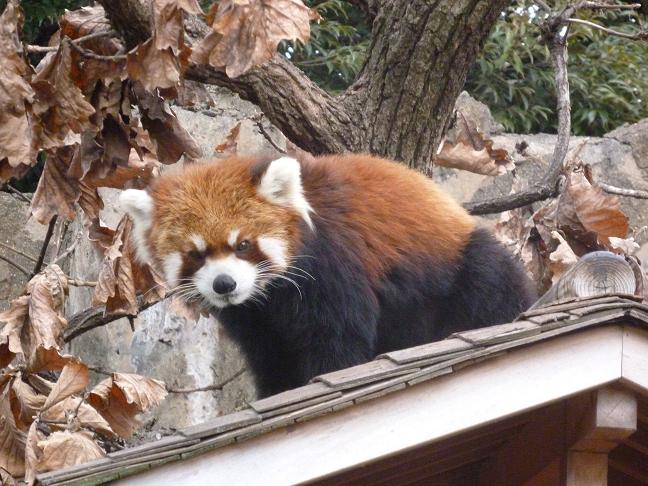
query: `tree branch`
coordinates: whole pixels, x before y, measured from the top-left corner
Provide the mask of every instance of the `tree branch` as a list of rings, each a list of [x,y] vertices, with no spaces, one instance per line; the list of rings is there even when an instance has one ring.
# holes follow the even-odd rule
[[[557,16],[549,18],[544,25],[544,37],[549,45],[557,92],[558,134],[551,161],[547,171],[541,180],[533,184],[527,189],[518,193],[477,202],[465,203],[464,207],[472,214],[478,215],[495,213],[510,210],[550,198],[556,196],[559,191],[559,184],[564,162],[569,146],[571,127],[571,109],[568,77],[567,72],[567,48],[565,40],[568,33],[561,34],[561,30],[568,24],[568,20],[575,10],[575,7],[569,7]]]
[[[617,195],[636,198],[643,199],[648,199],[648,191],[635,189],[623,188],[615,186],[600,182],[597,182],[597,185],[606,192]]]
[[[40,254],[33,270],[30,276],[31,279],[34,276],[39,273],[42,267],[47,250],[57,221],[57,217],[56,215],[52,217],[49,223],[45,238],[43,244],[41,248]]]
[[[97,32],[71,40],[71,46],[77,46],[84,42],[97,38],[102,37],[112,36],[116,36],[118,34],[113,30],[107,31]],[[26,48],[27,52],[32,53],[45,53],[54,52],[58,51],[59,47],[57,46],[49,46],[27,45]]]
[[[2,260],[9,264],[29,277],[31,272],[19,264],[4,256],[0,254],[0,260]]]
[[[16,254],[20,255],[33,262],[37,262],[36,258],[30,255],[12,247],[12,246],[0,242],[0,247],[4,248]]]
[[[569,22],[588,26],[592,28],[597,29],[611,35],[629,39],[634,40],[648,40],[648,32],[642,31],[632,34],[618,31],[605,27],[594,22],[589,21],[575,18],[569,18]]]
[[[64,342],[69,342],[73,339],[95,328],[103,326],[109,323],[124,317],[133,317],[125,313],[116,313],[105,315],[105,306],[101,305],[89,308],[73,315],[68,321],[68,325],[64,332]],[[152,306],[161,301],[145,302],[143,296],[138,296],[138,314]],[[170,292],[167,297],[171,295]]]
[[[239,377],[245,372],[246,368],[244,367],[239,370],[231,376],[220,383],[201,387],[194,388],[176,389],[167,387],[167,392],[172,393],[181,394],[185,394],[197,392],[212,391],[219,391],[227,385]]]

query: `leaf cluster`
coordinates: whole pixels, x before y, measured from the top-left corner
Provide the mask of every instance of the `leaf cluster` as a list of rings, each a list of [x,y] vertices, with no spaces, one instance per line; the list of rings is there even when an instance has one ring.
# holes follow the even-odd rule
[[[538,25],[546,15],[536,7],[521,2],[508,8],[488,39],[482,54],[470,73],[465,88],[475,97],[490,107],[495,117],[508,131],[522,133],[555,132],[557,125],[555,87],[548,49],[541,41]],[[616,37],[583,25],[571,25],[568,38],[569,60],[568,66],[572,104],[573,132],[578,135],[599,136],[626,122],[631,123],[648,116],[648,65],[645,61],[648,55],[648,44]],[[636,31],[645,19],[641,15],[630,11],[581,13],[581,18],[623,31]]]

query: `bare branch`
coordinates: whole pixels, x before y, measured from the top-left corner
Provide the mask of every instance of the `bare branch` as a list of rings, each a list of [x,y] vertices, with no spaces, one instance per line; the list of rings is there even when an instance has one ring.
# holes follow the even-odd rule
[[[53,234],[54,228],[58,219],[55,215],[50,221],[48,227],[46,235],[42,246],[41,251],[33,271],[32,272],[30,278],[36,275],[41,270],[48,247]]]
[[[228,384],[233,381],[240,376],[245,372],[246,368],[244,367],[239,370],[221,383],[194,388],[177,389],[169,388],[167,386],[167,392],[171,393],[182,394],[198,392],[211,391],[219,391]]]
[[[278,146],[274,141],[270,135],[263,126],[262,121],[263,115],[262,113],[252,118],[252,120],[255,124],[260,134],[271,144],[274,149],[283,154],[287,154],[287,151]]]
[[[70,41],[73,46],[79,45],[84,42],[101,37],[115,36],[118,34],[113,30],[108,31],[96,32]],[[55,52],[60,48],[57,46],[47,46],[27,45],[26,48],[27,52],[32,53],[44,53]]]
[[[643,199],[648,199],[648,191],[642,190],[623,188],[615,186],[600,182],[598,182],[597,185],[606,192],[617,195],[636,198]]]
[[[6,184],[3,184],[3,188],[16,195],[25,202],[30,203],[31,203],[31,199],[20,191],[12,186],[8,183],[4,183]]]
[[[14,253],[22,256],[33,262],[37,262],[37,258],[30,255],[12,247],[12,246],[0,242],[0,247],[4,248]]]
[[[29,277],[31,272],[19,264],[4,256],[0,254],[0,260],[2,260],[14,267]]]
[[[571,23],[582,24],[602,31],[611,35],[629,39],[634,40],[648,40],[648,32],[642,31],[632,34],[618,31],[608,28],[591,21],[574,18],[570,18],[567,20]]]
[[[581,9],[596,9],[619,10],[637,10],[641,8],[641,3],[627,4],[611,4],[596,2],[587,1],[583,1],[575,5],[574,7],[576,10]]]
[[[102,305],[89,308],[73,315],[68,321],[68,326],[64,333],[64,341],[69,342],[73,339],[95,328],[103,326],[124,317],[128,317],[130,315],[122,312],[105,315],[105,306]],[[140,295],[138,298],[138,314],[152,306],[161,301],[145,302],[144,297]],[[170,296],[174,293],[170,292],[165,298]]]
[[[67,279],[67,283],[72,286],[81,287],[94,287],[98,284],[97,283],[96,281],[86,281],[74,279],[68,277]]]
[[[59,255],[52,261],[48,264],[56,264],[62,261],[74,251],[80,242],[82,237],[82,233],[78,232],[73,243],[63,252]]]
[[[495,213],[513,209],[544,200],[558,195],[560,178],[569,146],[571,127],[571,110],[569,84],[567,73],[567,48],[565,40],[567,34],[561,35],[562,28],[568,24],[567,20],[574,14],[575,7],[565,9],[559,16],[549,18],[542,27],[545,32],[545,38],[549,44],[557,91],[558,135],[550,165],[546,173],[540,181],[533,184],[526,190],[513,194],[477,202],[467,203],[463,205],[470,213],[475,215]]]

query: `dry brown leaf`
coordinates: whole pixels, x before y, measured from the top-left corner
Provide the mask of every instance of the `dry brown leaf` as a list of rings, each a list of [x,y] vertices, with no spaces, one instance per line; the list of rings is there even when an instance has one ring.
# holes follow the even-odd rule
[[[492,140],[484,138],[473,122],[467,120],[461,112],[457,112],[456,123],[454,129],[454,140],[450,141],[446,140],[436,158],[435,163],[440,166],[453,168],[491,176],[498,176],[514,169],[514,164],[507,151],[503,149],[494,149]]]
[[[640,245],[636,243],[634,237],[624,238],[612,237],[607,238],[609,239],[610,248],[617,251],[619,253],[624,254],[630,256],[634,255],[640,248]]]
[[[22,164],[22,171],[36,162],[36,151],[32,142],[31,117],[28,106],[33,100],[35,94],[29,83],[32,72],[26,59],[19,37],[19,31],[23,22],[23,13],[15,0],[10,0],[0,18],[0,160],[6,159],[10,170],[4,171],[0,176],[0,180],[6,180],[11,176],[19,176],[21,171],[13,172]]]
[[[40,415],[45,420],[59,422],[67,422],[76,414],[75,420],[81,426],[93,429],[109,437],[114,437],[115,434],[106,420],[90,405],[84,402],[81,397],[70,397],[57,403]]]
[[[115,373],[110,377],[99,383],[89,394],[88,401],[108,422],[114,431],[123,438],[128,438],[140,425],[136,417],[138,413],[159,405],[167,394],[164,383],[159,381],[133,374]]]
[[[62,354],[60,352],[58,348],[47,348],[42,345],[39,345],[32,354],[27,363],[27,371],[31,373],[35,373],[43,371],[60,371],[70,362],[78,360],[75,356]]]
[[[43,173],[39,181],[37,189],[32,200],[31,207],[32,214],[36,220],[42,224],[48,224],[52,217],[57,215],[71,221],[76,217],[75,205],[80,193],[78,181],[67,174],[74,152],[74,147],[63,147],[55,151],[49,152]]]
[[[124,254],[127,249],[126,244],[132,224],[128,218],[124,217],[119,223],[111,246],[106,249],[103,262],[97,280],[93,296],[93,304],[106,304],[106,313],[121,312],[132,315],[137,315],[138,309],[136,291],[131,260],[128,253]]]
[[[596,249],[598,245],[607,245],[609,237],[626,238],[628,231],[628,218],[621,210],[617,196],[608,195],[600,188],[592,184],[587,178],[584,171],[570,173],[566,188],[558,199],[557,216],[558,226],[571,238],[579,242],[589,249]]]
[[[76,393],[83,391],[89,383],[89,371],[87,366],[80,361],[69,361],[64,367],[57,381],[42,408],[45,410],[49,409],[51,406],[67,398]]]
[[[25,472],[25,448],[26,434],[19,429],[16,424],[14,419],[14,415],[11,410],[9,392],[10,388],[7,388],[0,396],[0,468],[4,469],[10,474],[15,477],[22,477]]]
[[[29,429],[26,437],[25,458],[25,464],[26,468],[25,479],[27,486],[30,486],[34,484],[38,465],[42,452],[38,445],[38,442],[43,440],[46,436],[37,429],[38,425],[38,421],[33,421]]]
[[[17,486],[18,484],[14,478],[5,470],[2,468],[0,468],[0,486]]]
[[[299,0],[223,0],[210,11],[211,26],[217,35],[209,34],[195,50],[191,60],[195,62],[224,68],[229,77],[234,78],[267,61],[275,54],[278,44],[283,40],[298,40],[304,43],[310,38],[310,10]]]
[[[23,380],[22,374],[18,374],[12,382],[10,396],[15,419],[18,427],[24,431],[28,429],[34,418],[43,406],[47,397],[43,394],[39,393],[30,385]]]
[[[236,154],[238,150],[238,140],[241,126],[241,122],[237,122],[229,131],[224,141],[218,145],[214,149],[215,153]]]
[[[3,368],[11,362],[16,354],[23,354],[21,339],[21,332],[24,325],[27,320],[29,312],[29,296],[25,295],[12,300],[9,309],[0,314],[0,323],[3,326],[0,331],[0,368]]]
[[[32,387],[40,393],[46,396],[50,393],[55,383],[35,374],[29,374],[26,378],[28,382],[32,385]]]
[[[29,321],[22,331],[22,347],[30,362],[37,353],[38,348],[45,350],[58,350],[62,343],[63,331],[67,325],[67,320],[63,317],[65,298],[68,288],[67,279],[65,275],[57,265],[50,265],[42,272],[34,277],[28,284],[26,293],[30,296],[29,303]]]
[[[91,127],[90,117],[94,114],[95,110],[86,100],[81,90],[74,82],[71,76],[73,65],[69,42],[63,42],[54,56],[46,57],[38,67],[32,85],[36,93],[36,98],[33,105],[33,113],[41,122],[37,127],[41,129],[39,135],[39,146],[48,149],[80,142],[79,134]]]
[[[177,162],[183,154],[188,159],[196,159],[202,157],[202,150],[188,132],[182,127],[177,118],[161,98],[147,92],[137,85],[133,88],[141,114],[141,123],[149,134],[158,160],[164,164],[171,164]]]
[[[93,440],[93,435],[87,431],[70,432],[66,431],[55,432],[45,439],[38,442],[38,447],[43,451],[37,467],[38,472],[54,470],[85,463],[103,457],[105,453]]]
[[[559,243],[555,251],[552,252],[549,256],[549,264],[552,274],[552,284],[555,284],[565,272],[569,268],[579,260],[577,256],[567,242],[558,231],[552,231],[552,235]]]

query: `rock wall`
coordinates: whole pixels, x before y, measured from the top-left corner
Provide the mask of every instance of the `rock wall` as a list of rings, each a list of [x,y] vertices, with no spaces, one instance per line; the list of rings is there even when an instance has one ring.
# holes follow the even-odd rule
[[[71,343],[70,350],[92,366],[100,369],[139,373],[163,380],[172,388],[194,388],[220,383],[244,368],[245,364],[236,347],[224,334],[215,320],[202,318],[197,322],[189,321],[173,313],[165,301],[150,308],[135,319],[133,330],[127,319],[121,319],[80,336]],[[580,159],[593,165],[595,174],[600,180],[616,185],[648,189],[648,119],[636,124],[620,128],[602,138],[574,137],[571,143],[572,150],[580,149]],[[215,146],[223,142],[229,131],[237,123],[241,123],[238,141],[239,153],[275,152],[271,144],[260,134],[251,118],[259,114],[257,107],[224,90],[214,89],[211,93],[215,105],[191,110],[175,108],[178,118],[199,143],[206,157],[213,155]],[[145,438],[161,434],[171,429],[201,422],[240,407],[254,396],[249,374],[245,372],[221,390],[170,395],[163,405],[147,418]],[[555,141],[555,135],[525,135],[503,134],[485,106],[462,94],[458,103],[467,116],[476,121],[483,132],[493,135],[495,145],[506,148],[514,157],[519,175],[524,179],[537,179],[546,169],[538,158],[549,160]],[[5,193],[0,193],[0,232],[3,242],[32,254],[38,253],[46,229],[28,220],[28,205]],[[438,167],[433,178],[462,202],[511,192],[512,179],[509,174],[495,178]],[[88,241],[83,240],[65,266],[66,273],[80,279],[91,280],[97,277],[100,255]],[[0,260],[0,309],[5,308],[7,300],[20,294],[26,279]],[[648,201],[622,197],[622,204],[635,229],[648,224]],[[73,287],[70,292],[67,310],[68,316],[91,306],[91,290]],[[101,192],[106,204],[101,219],[114,227],[122,215],[116,205],[117,191],[105,190]],[[265,130],[276,144],[285,147],[285,140],[279,131],[264,122]],[[68,230],[68,239],[61,246],[66,247],[83,227],[75,221]],[[523,155],[516,149],[523,141],[529,146],[524,153],[536,156]],[[645,243],[648,237],[644,231],[638,243]],[[648,258],[648,244],[641,250]],[[8,255],[1,247],[0,254]],[[104,377],[96,374],[96,381]]]

